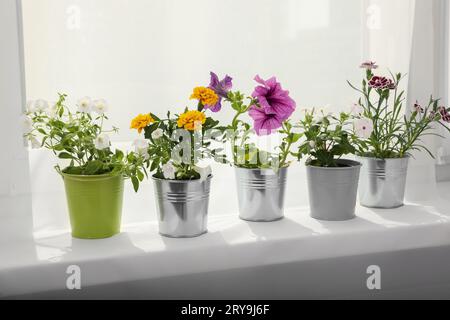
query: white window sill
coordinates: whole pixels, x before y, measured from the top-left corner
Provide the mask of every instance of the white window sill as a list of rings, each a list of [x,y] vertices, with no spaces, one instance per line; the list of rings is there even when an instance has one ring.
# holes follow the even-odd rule
[[[67,230],[52,234],[38,234],[31,240],[24,239],[9,243],[9,250],[0,251],[0,296],[11,296],[57,290],[65,290],[67,265],[78,264],[82,271],[82,284],[84,288],[98,285],[203,273],[208,272],[282,264],[294,262],[322,261],[334,258],[402,251],[420,248],[431,248],[450,245],[450,218],[447,201],[437,201],[429,206],[410,204],[394,210],[382,210],[357,207],[357,219],[343,222],[318,221],[309,217],[307,208],[292,208],[287,210],[285,219],[269,223],[253,223],[240,220],[237,216],[211,216],[209,222],[209,232],[201,237],[186,239],[176,239],[160,237],[156,221],[152,222],[123,226],[121,234],[111,238],[99,240],[87,240],[73,239]],[[3,224],[0,229],[9,227]]]

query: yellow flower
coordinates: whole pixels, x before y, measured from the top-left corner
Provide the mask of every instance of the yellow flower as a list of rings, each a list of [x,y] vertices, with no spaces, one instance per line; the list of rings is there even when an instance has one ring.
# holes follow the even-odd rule
[[[192,95],[191,93],[190,99],[195,99],[199,100],[202,104],[204,106],[208,105],[209,106],[213,106],[218,102],[219,98],[218,96],[212,89],[204,87],[194,87]]]
[[[137,129],[140,134],[141,132],[141,131],[151,123],[155,122],[155,121],[151,116],[150,114],[140,114],[133,119],[132,119],[130,128],[135,129]]]
[[[197,129],[200,124],[204,124],[206,120],[206,117],[204,113],[196,110],[191,110],[193,111],[188,111],[180,115],[177,121],[177,123],[178,127],[183,128],[187,130],[193,131],[193,130]]]

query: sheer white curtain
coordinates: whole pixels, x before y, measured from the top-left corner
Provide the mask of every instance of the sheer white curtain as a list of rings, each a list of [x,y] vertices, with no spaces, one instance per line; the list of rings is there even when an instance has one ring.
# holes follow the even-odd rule
[[[441,103],[446,106],[447,89],[445,78],[449,71],[445,69],[447,58],[445,54],[448,32],[448,24],[445,13],[448,5],[445,0],[390,1],[386,0],[367,0],[366,31],[364,50],[367,56],[377,61],[381,65],[389,67],[392,71],[406,73],[407,75],[402,87],[408,90],[406,102],[406,113],[416,100],[424,104],[428,102],[430,95],[436,98],[442,98]],[[436,161],[423,152],[414,152],[409,166],[406,199],[413,202],[435,199],[437,194],[435,173]],[[448,141],[433,137],[427,137],[422,140],[438,158],[447,155]],[[444,131],[437,125],[437,132],[445,135]]]
[[[122,129],[114,139],[115,143],[127,143],[138,135],[128,129],[130,120],[135,114],[144,112],[165,113],[167,109],[181,110],[187,105],[194,106],[188,99],[192,86],[208,84],[209,71],[234,76],[234,87],[250,93],[254,85],[252,79],[257,73],[264,77],[277,76],[285,88],[289,89],[299,108],[325,105],[334,110],[349,108],[358,95],[346,85],[346,79],[358,84],[362,73],[358,66],[363,59],[372,59],[382,66],[403,73],[417,74],[410,71],[413,38],[414,27],[419,18],[431,23],[432,16],[415,17],[416,1],[425,6],[427,1],[395,0],[349,0],[343,1],[321,0],[233,0],[229,1],[207,0],[157,0],[153,1],[97,0],[23,0],[27,99],[55,99],[56,91],[69,93],[71,103],[81,96],[103,97],[109,101],[111,122]],[[59,177],[53,170],[53,159],[47,151],[31,150],[30,161],[35,231],[68,227],[63,187]],[[233,170],[225,166],[215,166],[211,200],[210,214],[236,214]],[[124,222],[129,223],[155,219],[152,184],[145,182],[138,196],[131,192],[126,192]],[[290,168],[287,201],[287,207],[308,205],[303,165],[295,164]],[[229,120],[232,113],[225,108],[217,117],[221,120]],[[416,97],[415,88],[409,97]],[[293,117],[301,117],[298,111]]]
[[[138,136],[129,129],[129,121],[136,114],[142,112],[166,113],[167,108],[178,112],[187,105],[194,106],[188,99],[193,86],[208,84],[210,71],[234,76],[234,87],[250,93],[255,84],[252,79],[257,73],[264,77],[277,76],[285,88],[289,89],[299,108],[315,106],[328,106],[332,108],[348,108],[356,96],[346,85],[345,79],[356,81],[360,71],[357,67],[362,57],[361,4],[359,0],[340,1],[320,0],[245,0],[220,1],[202,0],[158,0],[154,1],[90,0],[24,0],[25,58],[27,74],[27,99],[54,99],[56,92],[67,92],[73,100],[81,96],[103,97],[110,102],[110,121],[122,129],[114,142],[127,142]],[[40,150],[30,152],[35,230],[67,227],[68,223],[62,184],[52,165],[53,160],[50,153]],[[226,166],[215,166],[211,199],[210,214],[236,214],[233,170]],[[152,184],[145,182],[138,196],[131,192],[126,193],[124,223],[155,219]],[[303,166],[296,164],[290,170],[287,206],[307,205]],[[218,116],[220,120],[230,120],[233,113],[225,108]]]

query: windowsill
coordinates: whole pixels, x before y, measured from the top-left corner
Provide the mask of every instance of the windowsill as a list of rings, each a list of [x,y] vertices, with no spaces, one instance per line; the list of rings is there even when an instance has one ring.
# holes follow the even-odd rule
[[[75,264],[80,266],[83,274],[82,286],[87,286],[216,271],[340,257],[450,245],[450,215],[445,201],[435,201],[431,206],[408,204],[398,209],[386,210],[357,207],[357,218],[343,222],[318,221],[309,217],[308,208],[292,208],[286,211],[286,219],[269,223],[253,223],[240,220],[237,215],[211,216],[209,220],[209,232],[201,237],[186,239],[173,239],[160,236],[156,222],[143,223],[123,226],[121,234],[108,239],[96,240],[73,239],[67,230],[52,234],[40,234],[29,240],[23,239],[7,252],[0,252],[0,296],[6,296],[65,289],[67,275],[65,271],[68,265]]]

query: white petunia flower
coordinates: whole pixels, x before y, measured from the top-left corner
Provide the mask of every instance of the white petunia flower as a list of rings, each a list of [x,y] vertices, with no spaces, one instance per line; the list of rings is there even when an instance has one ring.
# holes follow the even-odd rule
[[[80,112],[87,113],[91,112],[92,108],[92,101],[90,97],[84,97],[78,100],[78,111]]]
[[[94,101],[93,100],[92,106],[93,110],[100,115],[102,115],[106,112],[108,111],[108,105],[105,99],[99,99]]]
[[[34,102],[34,107],[35,111],[44,111],[49,108],[49,104],[48,101],[41,99],[39,99]]]
[[[211,175],[212,171],[210,166],[201,166],[195,165],[193,168],[196,172],[200,174],[200,181],[204,181],[205,180]]]
[[[163,130],[161,128],[157,128],[157,129],[153,131],[151,135],[152,139],[156,140],[161,138],[163,135]]]
[[[46,113],[49,118],[55,118],[57,115],[57,107],[55,103],[54,105],[46,110]]]
[[[309,146],[312,148],[314,148],[316,145],[315,141],[309,141]]]
[[[162,168],[163,174],[165,179],[175,179],[176,168],[171,163],[167,163],[162,166]]]
[[[366,118],[361,118],[363,119],[359,119],[355,120],[354,125],[354,129],[357,136],[364,139],[368,139],[370,137],[373,130],[373,124],[371,120]]]
[[[35,106],[35,102],[32,100],[28,100],[26,104],[26,112],[30,113],[34,113],[36,111]]]
[[[350,112],[352,115],[357,116],[362,115],[364,112],[364,108],[360,105],[358,103],[354,103],[351,108]]]
[[[37,149],[41,147],[41,142],[35,137],[31,137],[29,141],[30,141],[31,145],[31,146],[33,149]]]
[[[103,133],[102,133],[96,137],[94,141],[94,144],[97,149],[100,150],[108,148],[110,145],[110,138],[107,134]]]
[[[133,144],[135,148],[135,152],[140,155],[144,157],[145,161],[146,160],[149,158],[148,149],[148,141],[144,139],[137,139],[135,140],[134,140]]]
[[[28,116],[27,115],[23,115],[21,118],[22,129],[24,134],[26,134],[30,133],[33,129],[33,120]]]

